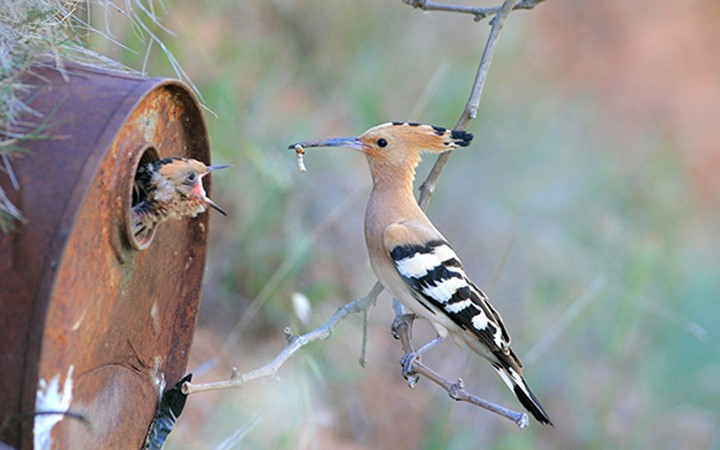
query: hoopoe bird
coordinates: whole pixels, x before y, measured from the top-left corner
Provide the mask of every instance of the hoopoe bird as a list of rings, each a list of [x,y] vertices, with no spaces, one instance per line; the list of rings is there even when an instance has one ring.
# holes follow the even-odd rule
[[[303,142],[291,145],[291,149],[314,147],[344,147],[360,151],[367,157],[373,184],[365,215],[365,237],[372,269],[383,286],[414,314],[429,321],[439,336],[418,350],[412,358],[405,360],[405,372],[409,373],[413,359],[450,335],[458,344],[465,343],[475,352],[489,361],[521,403],[540,423],[553,425],[547,414],[523,377],[523,364],[510,347],[511,339],[500,315],[489,302],[488,296],[469,279],[458,256],[442,234],[438,231],[418,205],[413,193],[415,173],[422,152],[439,153],[470,145],[473,135],[468,132],[415,123],[393,122],[373,127],[357,137]]]
[[[228,165],[207,166],[203,163],[194,159],[187,159],[175,157],[171,157],[148,163],[140,167],[136,172],[133,195],[132,219],[134,237],[142,239],[157,225],[168,220],[177,219],[188,216],[193,217],[205,211],[209,206],[226,216],[226,212],[208,197],[202,184],[202,178],[212,172],[229,167]]]

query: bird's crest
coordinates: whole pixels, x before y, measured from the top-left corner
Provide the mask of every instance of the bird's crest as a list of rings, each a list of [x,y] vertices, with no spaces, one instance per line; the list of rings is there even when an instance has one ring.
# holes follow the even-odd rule
[[[377,154],[382,153],[385,146],[399,146],[405,149],[414,149],[418,152],[425,152],[440,153],[460,147],[468,146],[474,136],[470,133],[459,130],[452,130],[437,126],[410,122],[389,122],[373,127],[362,134],[359,138],[365,145],[366,151],[371,154]]]
[[[458,147],[465,147],[469,145],[473,138],[471,133],[461,130],[454,130],[433,125],[410,122],[389,122],[391,123],[381,125],[375,128],[386,127],[393,127],[393,131],[403,136],[409,141],[413,141],[420,147],[430,149],[439,149],[446,150]]]

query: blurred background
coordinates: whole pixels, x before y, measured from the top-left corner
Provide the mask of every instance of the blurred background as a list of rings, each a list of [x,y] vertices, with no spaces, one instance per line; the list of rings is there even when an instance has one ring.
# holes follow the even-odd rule
[[[456,248],[472,278],[487,291],[509,327],[515,350],[526,363],[526,377],[556,424],[555,429],[534,424],[524,430],[482,409],[454,402],[427,380],[410,390],[400,374],[401,348],[388,333],[393,316],[387,292],[370,314],[367,368],[358,365],[363,320],[353,315],[339,325],[329,341],[310,344],[281,368],[279,380],[258,380],[239,390],[193,395],[168,445],[172,449],[241,448],[276,449],[395,449],[720,448],[720,343],[718,337],[720,281],[720,57],[720,6],[715,0],[659,0],[651,2],[549,0],[533,10],[512,13],[500,39],[477,117],[468,130],[477,136],[471,147],[456,152],[441,178],[429,210],[430,217]],[[304,139],[356,135],[380,122],[409,120],[453,127],[466,102],[489,26],[469,16],[416,10],[398,0],[334,1],[306,0],[165,0],[162,24],[177,35],[153,27],[197,87],[206,106],[214,161],[235,166],[213,177],[213,198],[229,212],[229,219],[211,213],[211,245],[200,315],[189,367],[198,383],[225,379],[233,366],[243,373],[268,363],[284,346],[283,327],[300,334],[322,324],[340,305],[366,294],[375,281],[366,256],[362,225],[370,181],[363,156],[348,150],[313,150],[304,157],[309,172],[300,174],[287,144]],[[475,355],[446,342],[424,358],[449,379],[462,378],[470,392],[512,408],[521,407],[488,364]],[[133,68],[146,63],[150,76],[175,76],[168,58],[133,29],[91,13],[91,25],[109,31],[128,50],[94,37],[93,47]],[[291,299],[296,292],[307,296],[311,309],[307,322],[294,311]],[[415,326],[417,344],[434,337],[426,323]],[[433,162],[429,159],[418,169],[421,180]]]

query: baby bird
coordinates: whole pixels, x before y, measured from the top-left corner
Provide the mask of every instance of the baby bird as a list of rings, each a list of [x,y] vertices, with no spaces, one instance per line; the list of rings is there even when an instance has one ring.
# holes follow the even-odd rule
[[[489,302],[488,296],[473,283],[467,275],[459,258],[442,234],[438,231],[418,205],[413,193],[414,174],[422,152],[441,153],[468,145],[474,136],[468,132],[412,123],[392,122],[373,127],[358,137],[338,138],[294,144],[289,147],[345,147],[363,152],[368,160],[373,185],[365,215],[365,237],[372,269],[382,284],[406,307],[416,315],[430,321],[439,336],[422,348],[411,358],[405,368],[408,372],[414,358],[449,335],[458,343],[464,343],[481,356],[487,359],[526,409],[542,424],[551,424],[549,417],[523,378],[522,363],[510,347],[510,337],[500,315]]]
[[[155,226],[167,220],[176,219],[188,216],[193,217],[205,211],[209,206],[226,216],[225,211],[208,198],[202,184],[202,178],[211,172],[229,167],[229,165],[208,166],[197,160],[174,157],[170,157],[145,164],[137,170],[134,185],[132,214],[133,234],[140,241],[144,240]]]

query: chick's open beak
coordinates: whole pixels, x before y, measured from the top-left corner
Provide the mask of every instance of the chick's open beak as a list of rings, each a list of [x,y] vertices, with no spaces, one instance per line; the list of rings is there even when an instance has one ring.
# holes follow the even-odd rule
[[[216,203],[206,196],[205,198],[205,202],[218,212],[227,217],[227,213],[218,205]]]
[[[202,180],[198,180],[196,187],[199,192],[197,192],[206,203],[211,207],[223,215],[227,217],[227,214],[221,207],[208,197],[202,185]],[[207,171],[202,175],[203,177],[208,174],[215,171],[231,167],[231,165],[215,165],[213,166],[207,166]]]

